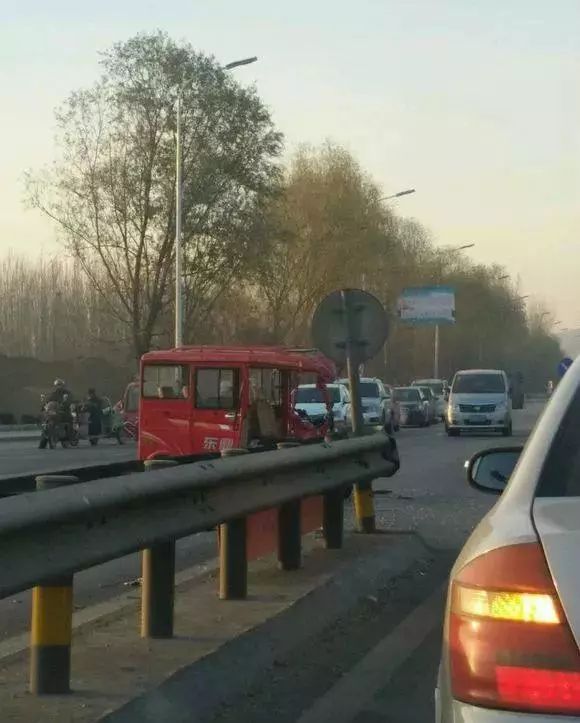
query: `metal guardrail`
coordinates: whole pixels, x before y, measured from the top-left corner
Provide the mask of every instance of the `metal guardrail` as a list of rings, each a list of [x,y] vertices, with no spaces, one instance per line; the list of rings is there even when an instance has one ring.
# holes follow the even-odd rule
[[[72,476],[38,478],[39,492],[6,498],[0,507],[0,599],[34,586],[31,639],[31,692],[36,693],[63,693],[69,691],[73,585],[73,573],[142,549],[143,568],[141,636],[146,637],[172,637],[173,631],[175,540],[219,525],[220,555],[220,598],[246,598],[247,586],[246,516],[267,508],[278,508],[278,557],[282,569],[297,569],[301,560],[300,499],[323,494],[323,530],[327,548],[342,547],[344,488],[353,484],[369,486],[374,478],[392,475],[398,468],[398,455],[394,441],[381,433],[343,441],[179,465],[171,461],[156,461],[147,473],[132,473],[93,482],[80,482]],[[156,468],[162,465],[176,465],[165,469]]]
[[[381,434],[328,444],[267,452],[257,455],[203,462],[150,472],[146,475],[137,473],[103,480],[97,486],[91,482],[8,498],[0,506],[0,599],[56,576],[70,574],[150,546],[165,539],[175,539],[205,530],[222,522],[289,501],[358,482],[370,481],[393,472],[393,463],[384,457],[387,440]]]
[[[100,462],[78,466],[73,464],[60,468],[47,468],[21,474],[0,476],[0,498],[8,497],[34,491],[37,489],[36,481],[38,477],[49,475],[54,476],[74,476],[78,482],[98,481],[109,478],[143,471],[143,460],[132,459],[112,462]],[[208,453],[179,458],[176,463],[183,464],[220,458],[218,453]]]

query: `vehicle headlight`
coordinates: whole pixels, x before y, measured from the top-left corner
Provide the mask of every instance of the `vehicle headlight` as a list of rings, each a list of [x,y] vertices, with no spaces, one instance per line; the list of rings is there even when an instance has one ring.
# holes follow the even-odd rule
[[[499,412],[503,412],[507,411],[507,404],[503,402],[496,404],[496,411]]]
[[[460,408],[459,405],[455,404],[451,405],[451,403],[448,407],[449,411],[453,412],[454,413],[458,413],[460,412]]]

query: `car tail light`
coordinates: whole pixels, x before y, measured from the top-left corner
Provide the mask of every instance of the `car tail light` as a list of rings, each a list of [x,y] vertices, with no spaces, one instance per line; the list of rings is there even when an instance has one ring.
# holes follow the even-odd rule
[[[460,571],[452,583],[449,635],[451,678],[454,698],[474,705],[539,713],[580,713],[580,654],[566,619],[540,545],[536,542],[509,546],[492,551],[473,560]]]

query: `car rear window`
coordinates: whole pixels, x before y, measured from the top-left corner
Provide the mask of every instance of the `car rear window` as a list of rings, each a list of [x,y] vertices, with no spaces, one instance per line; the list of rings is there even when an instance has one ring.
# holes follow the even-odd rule
[[[378,384],[374,382],[360,382],[359,387],[361,397],[374,398],[378,398],[380,395]]]
[[[400,402],[417,402],[421,400],[420,392],[418,388],[408,389],[403,388],[401,389],[394,389],[394,400]]]
[[[553,443],[546,457],[539,484],[536,494],[539,497],[575,497],[580,496],[580,390],[579,388],[563,418]]]
[[[326,404],[326,398],[324,392],[320,389],[316,387],[303,387],[297,389],[295,395],[295,403],[301,404],[320,403]],[[330,399],[333,403],[340,403],[340,391],[338,387],[327,387],[327,391]]]

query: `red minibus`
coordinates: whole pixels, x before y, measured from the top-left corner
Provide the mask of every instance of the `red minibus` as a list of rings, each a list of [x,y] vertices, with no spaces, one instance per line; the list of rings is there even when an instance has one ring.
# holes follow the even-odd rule
[[[317,426],[293,410],[292,392],[300,383],[316,383],[322,389],[337,376],[334,364],[316,350],[298,350],[281,347],[241,347],[194,346],[146,353],[141,359],[139,418],[139,459],[160,458],[193,458],[221,452],[233,448],[243,448],[253,451],[276,449],[277,443],[286,441],[311,442],[323,439],[328,429],[327,421]],[[277,511],[273,508],[249,515],[247,529],[247,553],[250,560],[275,552],[277,541]],[[302,534],[318,529],[322,523],[322,498],[317,496],[303,500],[301,511]],[[329,398],[328,409],[333,408]]]
[[[139,419],[139,459],[188,457],[220,452],[229,448],[272,449],[279,442],[290,440],[302,442],[323,438],[326,430],[325,425],[316,427],[297,413],[292,407],[292,389],[306,381],[315,382],[322,388],[336,376],[334,364],[317,351],[288,349],[283,347],[243,347],[194,346],[146,353],[141,360]]]

